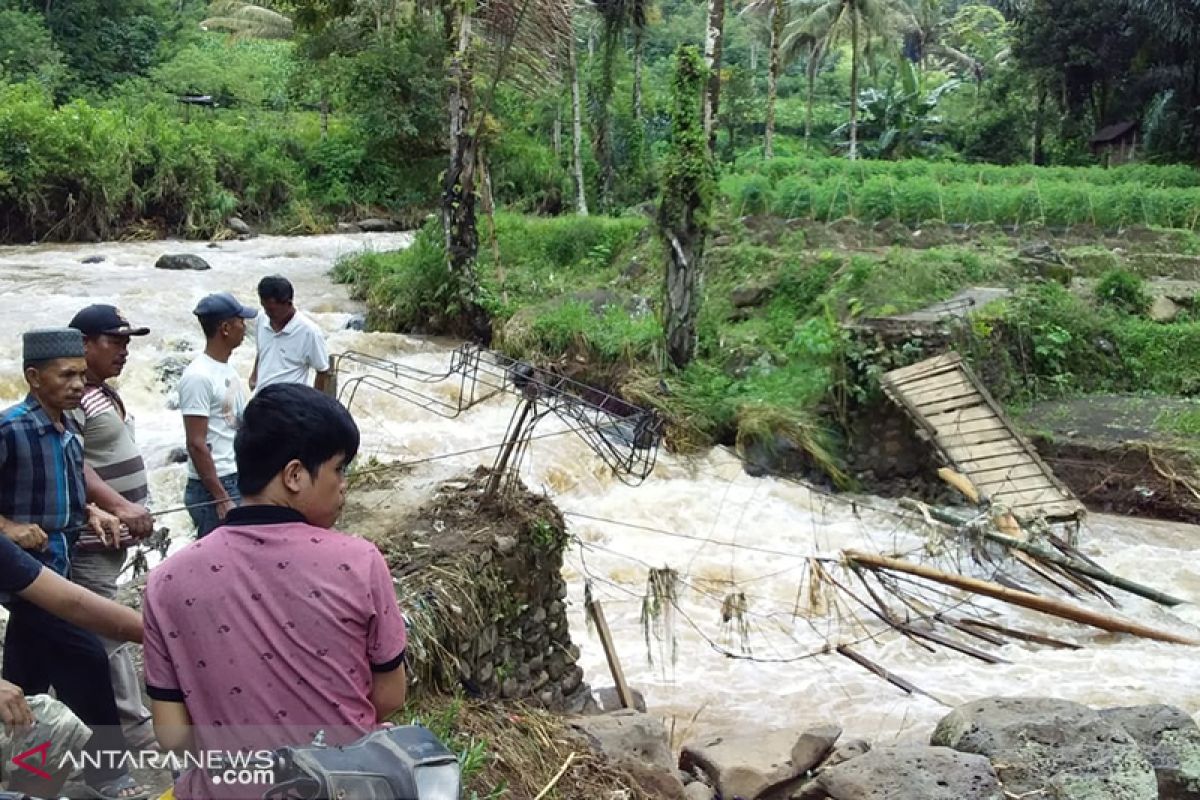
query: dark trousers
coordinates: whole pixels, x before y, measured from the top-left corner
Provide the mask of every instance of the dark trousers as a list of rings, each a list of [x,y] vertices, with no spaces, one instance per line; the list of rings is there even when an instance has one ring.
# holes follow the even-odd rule
[[[85,724],[94,731],[84,750],[125,751],[126,745],[110,680],[108,659],[103,646],[96,636],[18,598],[7,604],[10,611],[3,655],[3,678],[21,688],[25,694],[41,694],[53,687],[57,697]],[[105,755],[100,768],[87,766],[84,777],[87,784],[94,787],[104,784],[123,774],[127,770],[106,768],[118,758]]]

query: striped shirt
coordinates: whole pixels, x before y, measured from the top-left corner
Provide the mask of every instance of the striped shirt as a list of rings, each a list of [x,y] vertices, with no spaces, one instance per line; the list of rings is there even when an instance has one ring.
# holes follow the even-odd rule
[[[0,514],[14,522],[39,525],[51,540],[46,551],[31,551],[34,556],[61,574],[69,572],[69,549],[86,517],[86,493],[82,439],[75,424],[66,414],[63,418],[63,430],[57,428],[33,395],[0,414]]]
[[[130,502],[145,504],[149,495],[145,465],[134,438],[133,419],[127,414],[122,400],[114,389],[102,383],[87,385],[79,408],[68,413],[83,432],[85,461],[108,486]],[[107,549],[92,531],[86,530],[81,534],[78,544],[79,549]],[[124,535],[121,542],[122,547],[133,543],[132,536]]]

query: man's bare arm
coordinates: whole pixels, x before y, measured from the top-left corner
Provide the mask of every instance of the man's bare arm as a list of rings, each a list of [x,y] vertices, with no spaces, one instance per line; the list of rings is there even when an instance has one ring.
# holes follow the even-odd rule
[[[187,451],[201,482],[212,497],[218,501],[216,508],[219,517],[223,519],[227,513],[234,505],[218,476],[211,452],[207,446],[208,417],[187,415],[184,419]]]
[[[23,599],[54,615],[83,628],[115,640],[141,643],[143,638],[143,626],[141,614],[116,602],[106,599],[63,578],[49,569],[43,568],[33,582],[18,594]]]

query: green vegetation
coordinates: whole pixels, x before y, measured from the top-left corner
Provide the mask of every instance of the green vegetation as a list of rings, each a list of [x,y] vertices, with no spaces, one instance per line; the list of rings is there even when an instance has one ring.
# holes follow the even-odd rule
[[[845,168],[821,178],[823,164],[818,162],[810,175],[802,167],[797,174],[771,164],[767,176],[757,173],[727,175],[721,182],[722,192],[734,208],[746,214],[768,210],[780,216],[828,221],[850,218],[866,221],[893,220],[917,226],[932,220],[945,223],[1061,226],[1088,225],[1109,229],[1132,225],[1150,225],[1193,230],[1200,224],[1200,187],[1157,186],[1138,181],[1175,175],[1171,169],[1158,176],[1153,168],[1130,169],[1121,183],[1108,176],[1102,183],[1087,183],[1091,168],[1081,168],[1075,177],[1066,168],[1058,171],[1064,178],[1027,179],[1022,168],[991,168],[986,182],[981,175],[969,177],[971,169],[948,170],[909,176],[890,167],[924,162],[835,162]],[[871,169],[872,163],[885,165],[878,173]],[[771,173],[786,176],[768,183]]]

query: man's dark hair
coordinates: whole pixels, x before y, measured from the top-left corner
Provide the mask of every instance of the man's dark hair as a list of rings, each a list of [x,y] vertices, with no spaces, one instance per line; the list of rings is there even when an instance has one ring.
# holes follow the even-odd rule
[[[31,368],[41,371],[58,359],[43,359],[41,360],[27,360],[23,362],[22,372]]]
[[[211,315],[205,315],[203,316],[198,316],[199,323],[206,338],[206,340],[211,339],[217,334],[219,327],[228,317],[224,317]]]
[[[260,390],[246,407],[234,443],[240,491],[246,496],[260,493],[291,460],[298,460],[314,477],[322,464],[339,454],[344,454],[347,463],[356,455],[360,441],[359,430],[348,410],[333,398],[313,388],[299,384],[272,384]]]
[[[261,279],[258,285],[257,290],[260,300],[273,300],[279,302],[292,302],[294,298],[294,288],[288,279],[280,275],[271,275]]]

